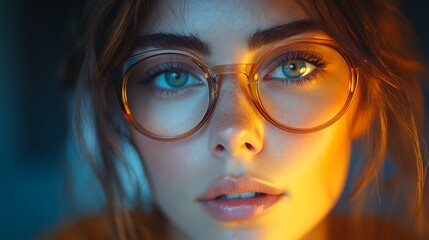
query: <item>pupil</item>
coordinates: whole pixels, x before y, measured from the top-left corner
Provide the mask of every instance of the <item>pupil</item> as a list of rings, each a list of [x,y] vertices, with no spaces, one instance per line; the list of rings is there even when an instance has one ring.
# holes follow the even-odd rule
[[[179,87],[184,86],[187,82],[188,78],[188,74],[183,72],[167,72],[165,75],[166,81],[168,84],[169,85],[173,87]]]
[[[282,72],[283,72],[287,78],[296,78],[301,76],[305,71],[306,70],[305,61],[301,60],[290,60],[283,64]]]

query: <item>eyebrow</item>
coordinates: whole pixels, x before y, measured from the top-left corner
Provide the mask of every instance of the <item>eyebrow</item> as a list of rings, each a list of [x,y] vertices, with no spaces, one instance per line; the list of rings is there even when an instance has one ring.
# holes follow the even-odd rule
[[[186,35],[166,33],[161,32],[159,33],[139,36],[137,40],[137,47],[142,46],[146,47],[151,46],[149,47],[175,48],[184,48],[192,50],[204,55],[207,56],[211,54],[211,50],[209,44],[203,41],[195,35]]]
[[[320,25],[316,21],[307,19],[309,20],[300,20],[285,24],[280,25],[264,30],[260,30],[256,31],[253,35],[248,41],[248,46],[250,50],[254,50],[268,44],[297,35],[304,33],[311,32],[325,32]]]
[[[195,51],[205,56],[211,55],[211,49],[209,44],[193,34],[187,35],[168,33],[160,32],[152,34],[142,35],[137,38],[136,47],[155,47],[177,49],[183,48]],[[272,27],[272,28],[261,30],[257,30],[248,40],[248,48],[251,50],[255,50],[265,45],[303,33],[309,32],[322,31],[324,32],[319,24],[313,20],[300,20],[292,22]]]

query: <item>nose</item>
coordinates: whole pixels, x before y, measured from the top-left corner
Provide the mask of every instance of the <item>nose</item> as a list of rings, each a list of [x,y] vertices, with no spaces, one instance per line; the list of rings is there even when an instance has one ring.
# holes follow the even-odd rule
[[[222,76],[217,79],[219,85],[219,93],[217,102],[210,123],[210,137],[209,144],[212,152],[215,157],[224,159],[239,156],[248,155],[252,156],[257,154],[262,150],[263,144],[263,118],[253,104],[247,88],[247,77],[243,74],[231,74]]]

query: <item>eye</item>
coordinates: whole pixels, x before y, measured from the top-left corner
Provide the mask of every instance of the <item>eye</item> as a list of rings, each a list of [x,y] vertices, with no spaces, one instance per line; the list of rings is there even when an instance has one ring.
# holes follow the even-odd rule
[[[162,97],[169,97],[178,96],[183,94],[197,87],[203,87],[207,85],[205,80],[200,77],[196,77],[200,75],[187,65],[175,63],[170,63],[166,65],[159,65],[154,67],[145,73],[142,81],[143,85],[147,86],[147,91],[151,94],[156,95]]]
[[[292,49],[287,50],[282,53],[280,52],[279,56],[272,61],[265,69],[266,69],[263,74],[263,80],[270,82],[275,82],[287,84],[295,84],[301,87],[303,83],[309,83],[316,79],[318,76],[327,65],[327,61],[321,51],[312,50],[310,47],[306,47],[300,50]]]
[[[312,64],[304,60],[300,59],[286,59],[277,67],[269,73],[269,78],[274,79],[285,79],[292,80],[299,79],[311,73],[316,67]]]
[[[154,83],[156,87],[166,89],[175,89],[179,88],[184,87],[190,84],[196,83],[196,79],[189,73],[185,71],[181,70],[171,70],[163,72],[162,73],[158,75],[153,79],[153,83]]]

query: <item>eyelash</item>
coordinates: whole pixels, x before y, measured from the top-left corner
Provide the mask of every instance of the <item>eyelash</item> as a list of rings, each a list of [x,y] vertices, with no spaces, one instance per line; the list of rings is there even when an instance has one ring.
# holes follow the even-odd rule
[[[280,58],[284,61],[292,59],[298,59],[306,61],[314,65],[314,66],[322,68],[326,66],[327,62],[326,59],[325,59],[315,52],[314,51],[310,52],[307,48],[306,50],[292,51],[287,52]]]

